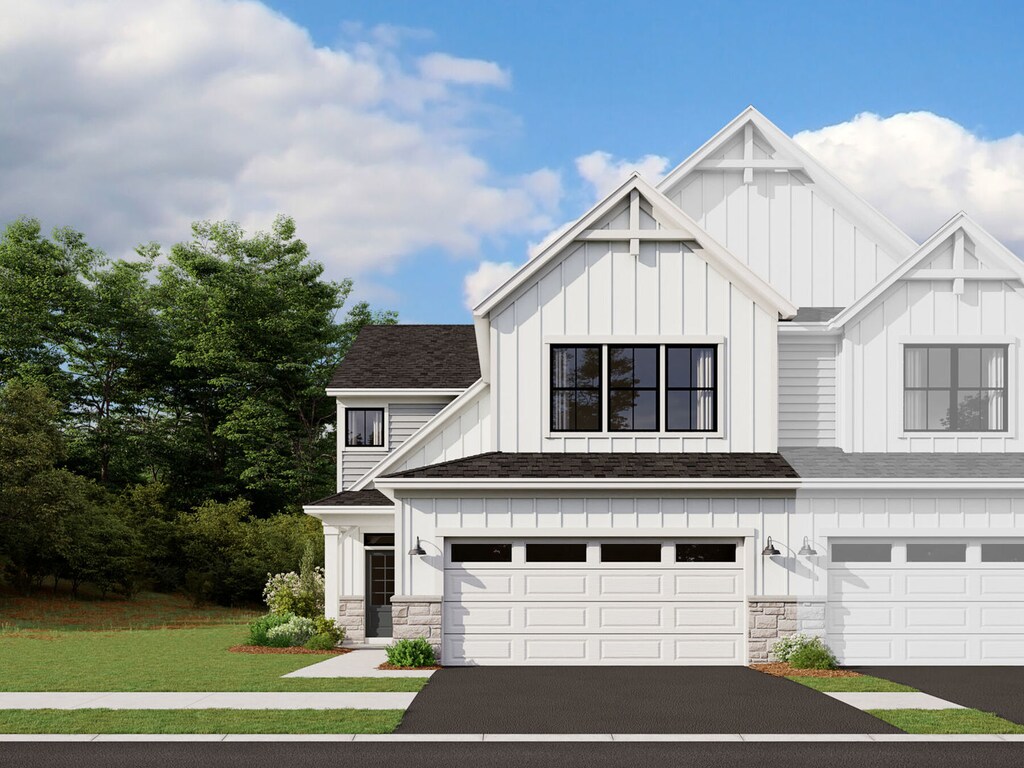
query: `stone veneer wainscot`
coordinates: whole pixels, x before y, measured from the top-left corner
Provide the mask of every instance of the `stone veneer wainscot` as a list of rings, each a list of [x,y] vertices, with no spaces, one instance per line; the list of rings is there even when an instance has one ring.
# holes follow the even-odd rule
[[[776,596],[756,596],[747,598],[748,625],[747,642],[748,663],[762,663],[772,661],[771,647],[778,640],[797,633],[825,637],[825,600],[820,597]]]

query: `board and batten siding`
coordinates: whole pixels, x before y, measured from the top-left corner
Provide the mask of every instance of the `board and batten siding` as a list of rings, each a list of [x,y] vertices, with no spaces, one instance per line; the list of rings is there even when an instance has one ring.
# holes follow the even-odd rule
[[[533,282],[516,293],[491,315],[492,387],[497,450],[571,452],[775,451],[777,447],[777,317],[774,310],[766,311],[684,244],[641,242],[639,255],[630,255],[627,243],[588,242],[569,245],[566,255]],[[663,434],[551,433],[545,420],[549,383],[545,380],[547,345],[568,336],[625,344],[677,337],[724,337],[719,361],[722,433],[718,436]]]
[[[829,541],[836,538],[871,536],[905,536],[910,529],[919,537],[956,535],[959,530],[976,539],[978,530],[990,531],[992,537],[1024,536],[1024,494],[1018,491],[864,491],[772,492],[685,494],[652,491],[644,495],[624,492],[529,495],[480,494],[440,497],[413,495],[399,498],[400,512],[396,524],[396,594],[443,594],[443,564],[437,531],[469,530],[476,536],[514,537],[554,535],[593,538],[592,530],[612,531],[624,537],[663,537],[665,529],[721,530],[724,538],[737,529],[754,529],[753,550],[758,553],[769,535],[782,554],[775,557],[753,557],[753,595],[826,596]],[[429,550],[426,557],[404,555],[418,537]],[[797,555],[805,536],[818,553],[812,556]],[[604,532],[598,538],[611,538]]]
[[[955,295],[952,280],[909,280],[897,282],[873,307],[847,326],[841,357],[844,374],[841,387],[849,401],[840,408],[847,421],[840,445],[846,451],[911,452],[1008,452],[1024,450],[1020,429],[1021,382],[1024,372],[1020,343],[1024,328],[1024,297],[1013,285],[1003,282],[966,281],[962,295]],[[970,343],[981,340],[1008,344],[1008,428],[1006,433],[973,434],[937,433],[903,433],[903,347],[905,343]]]
[[[848,306],[894,269],[899,259],[886,252],[866,228],[852,221],[815,186],[805,174],[798,171],[754,170],[751,185],[743,182],[743,171],[695,170],[665,191],[665,195],[762,278],[797,306]],[[741,159],[744,153],[741,135],[716,155],[716,159]],[[770,158],[774,151],[755,133],[754,158]]]
[[[822,337],[810,338],[779,333],[779,447],[813,446],[836,446],[836,362],[838,344],[834,337]]]

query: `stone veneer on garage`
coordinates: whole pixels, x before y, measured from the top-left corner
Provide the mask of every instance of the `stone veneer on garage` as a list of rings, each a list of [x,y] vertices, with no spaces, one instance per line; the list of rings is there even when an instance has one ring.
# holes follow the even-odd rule
[[[365,640],[365,597],[359,596],[344,596],[339,598],[339,612],[337,623],[345,632],[344,641],[361,645]]]
[[[773,660],[770,647],[779,639],[801,632],[808,635],[825,636],[825,598],[814,597],[771,596],[747,597],[748,625],[748,663],[761,663]]]
[[[439,660],[441,659],[442,608],[442,596],[393,596],[391,600],[392,610],[393,638],[398,639],[406,639],[425,638],[432,645]]]

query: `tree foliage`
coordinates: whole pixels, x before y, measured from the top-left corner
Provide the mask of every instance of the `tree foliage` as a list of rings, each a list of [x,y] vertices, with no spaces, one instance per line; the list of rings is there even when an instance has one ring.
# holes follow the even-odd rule
[[[0,571],[23,588],[49,574],[130,594],[143,582],[165,588],[187,586],[197,600],[257,600],[267,571],[295,568],[313,529],[298,511],[302,503],[333,491],[335,407],[324,391],[330,376],[365,323],[395,323],[395,313],[372,310],[364,301],[347,307],[353,283],[328,281],[289,218],[279,217],[270,231],[251,234],[228,222],[195,223],[191,239],[163,252],[157,244],[142,245],[131,259],[112,259],[90,247],[81,233],[62,228],[45,237],[38,222],[27,218],[10,223],[0,238],[0,520]]]

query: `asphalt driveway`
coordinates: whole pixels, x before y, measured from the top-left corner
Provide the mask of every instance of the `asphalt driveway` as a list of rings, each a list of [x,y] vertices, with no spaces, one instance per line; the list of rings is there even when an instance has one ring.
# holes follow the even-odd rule
[[[884,733],[899,731],[882,721],[799,684],[742,667],[467,667],[439,670],[409,708],[397,732],[404,733]]]
[[[960,705],[994,713],[1013,722],[1024,724],[1024,667],[1008,666],[890,666],[875,667],[858,667],[857,671],[908,685],[927,693]]]

